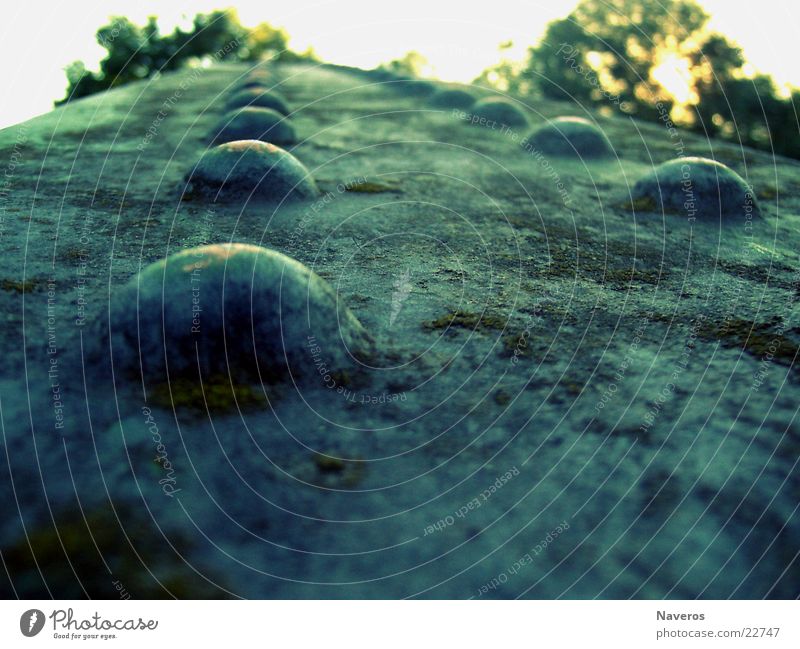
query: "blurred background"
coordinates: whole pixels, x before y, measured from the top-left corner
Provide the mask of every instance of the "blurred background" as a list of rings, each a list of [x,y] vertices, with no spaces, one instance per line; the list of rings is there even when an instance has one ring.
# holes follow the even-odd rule
[[[204,58],[235,37],[239,46],[226,55],[235,60],[255,61],[266,58],[301,58],[367,68],[382,66],[412,75],[490,86],[522,97],[540,95],[596,105],[600,113],[620,111],[648,120],[659,119],[658,101],[666,105],[673,120],[685,128],[800,159],[800,137],[796,109],[800,83],[799,8],[788,0],[762,0],[755,4],[737,0],[632,0],[532,1],[496,0],[490,3],[404,1],[400,3],[298,0],[270,3],[242,0],[233,7],[220,6],[219,0],[196,0],[191,3],[117,0],[47,3],[36,0],[7,7],[1,33],[6,55],[0,59],[5,89],[0,128],[51,110],[53,105],[186,65],[205,65]]]

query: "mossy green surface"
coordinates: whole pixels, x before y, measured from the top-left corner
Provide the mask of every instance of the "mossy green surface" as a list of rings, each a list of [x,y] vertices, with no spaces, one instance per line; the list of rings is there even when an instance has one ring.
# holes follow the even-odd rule
[[[444,314],[434,320],[423,323],[423,328],[429,330],[456,329],[461,328],[476,331],[485,331],[490,330],[495,331],[504,329],[508,323],[501,317],[492,314],[484,313],[472,313],[461,310],[457,310],[452,312]]]
[[[224,376],[213,376],[206,379],[193,379],[184,377],[165,383],[158,384],[151,388],[150,397],[153,403],[163,408],[172,408],[203,413],[218,413],[240,409],[269,408],[269,400],[265,393],[265,388],[256,384],[242,383]]]
[[[119,505],[113,508],[105,506],[87,510],[74,510],[58,513],[54,523],[44,523],[31,531],[27,538],[3,551],[4,564],[15,585],[17,597],[36,599],[46,598],[55,588],[62,598],[84,599],[87,595],[100,599],[119,599],[121,591],[117,584],[133,599],[223,599],[228,597],[223,576],[201,576],[178,555],[190,551],[191,542],[187,537],[179,535],[171,538],[146,518],[146,514]]]
[[[761,200],[762,217],[746,224],[684,220],[652,201],[630,205],[631,188],[653,166],[675,157],[677,141],[660,125],[595,115],[619,154],[600,163],[526,155],[511,130],[467,127],[464,120],[355,69],[323,65],[281,65],[272,70],[291,104],[300,140],[291,151],[322,183],[323,195],[290,204],[185,201],[185,179],[225,110],[225,89],[247,72],[246,66],[228,64],[206,68],[151,139],[143,140],[159,110],[187,77],[176,73],[75,102],[28,123],[24,158],[7,201],[2,302],[0,399],[11,473],[30,533],[48,528],[48,502],[76,548],[92,544],[73,530],[76,492],[88,513],[108,494],[138,534],[160,578],[183,597],[202,587],[182,567],[143,512],[149,511],[190,565],[237,596],[259,598],[470,598],[566,519],[572,529],[494,593],[495,597],[551,598],[798,597],[790,566],[800,535],[795,514],[798,447],[795,313],[800,280],[800,184],[795,163],[679,132],[685,155],[721,159],[750,183]],[[298,348],[307,381],[271,375],[264,386],[239,372],[209,381],[205,398],[189,369],[169,390],[151,390],[104,355],[85,355],[107,313],[109,297],[148,265],[184,249],[231,240],[270,248],[301,262],[323,277],[374,338],[374,349],[349,351],[347,372]],[[114,535],[102,539],[129,592],[158,595]],[[520,472],[482,506],[435,535],[424,531],[478,496],[514,466]],[[65,595],[80,594],[63,552],[45,552],[51,585]],[[13,509],[0,523],[0,550],[15,553],[26,539]],[[525,109],[533,128],[575,108],[542,98]],[[23,593],[41,593],[30,557],[13,554],[25,570],[11,573]],[[56,358],[65,429],[56,429],[49,359]],[[48,291],[18,283],[57,277],[57,295],[48,306]],[[13,155],[17,130],[0,131],[0,158]],[[161,491],[168,457],[179,491],[173,499]],[[88,577],[90,595],[118,597],[116,589]],[[0,498],[15,503],[9,483],[0,481]],[[53,535],[43,535],[36,546],[59,547]],[[135,326],[127,344],[137,360]],[[87,323],[75,324],[81,305]]]

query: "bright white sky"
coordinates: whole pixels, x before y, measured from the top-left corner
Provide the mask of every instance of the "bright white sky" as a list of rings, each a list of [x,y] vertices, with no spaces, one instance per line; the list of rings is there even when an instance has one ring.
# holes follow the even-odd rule
[[[511,40],[515,47],[507,54],[512,58],[522,58],[527,47],[540,38],[548,21],[568,15],[578,0],[396,0],[233,0],[246,27],[265,20],[288,31],[293,49],[302,50],[311,45],[323,60],[369,67],[401,56],[411,49],[426,55],[433,67],[432,74],[446,80],[469,81],[500,58],[498,44]],[[194,14],[226,6],[226,0],[199,0],[176,2],[172,0],[81,0],[63,1],[26,0],[4,6],[0,35],[3,51],[0,60],[0,76],[4,83],[0,128],[51,110],[53,100],[63,96],[66,83],[63,67],[80,58],[93,70],[105,52],[94,40],[95,31],[112,15],[124,15],[141,24],[149,14],[158,14],[164,33],[178,24],[187,24]],[[698,0],[712,16],[712,25],[740,44],[755,69],[772,74],[782,84],[800,85],[800,7],[792,0]]]

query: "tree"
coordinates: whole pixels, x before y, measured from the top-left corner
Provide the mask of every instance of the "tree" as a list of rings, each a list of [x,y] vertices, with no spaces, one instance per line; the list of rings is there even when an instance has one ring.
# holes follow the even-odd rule
[[[297,54],[287,50],[288,36],[284,30],[275,28],[264,22],[249,31],[241,25],[235,12],[228,10],[195,15],[191,31],[183,31],[177,28],[170,35],[161,35],[156,17],[150,17],[143,27],[138,26],[125,17],[113,17],[109,24],[98,29],[96,36],[98,43],[108,52],[100,64],[100,71],[90,72],[80,60],[66,67],[68,84],[67,95],[57,105],[113,87],[150,77],[155,74],[179,68],[189,60],[212,56],[218,59],[231,58],[242,61],[255,61],[267,58],[292,60],[313,57],[313,53]]]
[[[681,56],[683,46],[701,31],[708,19],[707,14],[692,0],[661,0],[657,3],[640,0],[583,0],[568,17],[550,24],[541,43],[530,50],[528,66],[523,73],[534,77],[536,85],[549,97],[593,103],[613,98],[624,112],[645,117],[658,117],[654,107],[657,102],[672,104],[673,98],[652,74],[664,53],[670,51]]]
[[[509,40],[500,44],[498,48],[501,58],[500,62],[484,70],[473,82],[478,85],[492,87],[504,92],[526,95],[531,94],[531,84],[529,78],[525,78],[520,74],[521,64],[507,58],[507,52],[513,48],[514,42]]]
[[[649,120],[661,120],[666,110],[676,122],[713,137],[721,137],[800,158],[800,135],[794,101],[798,93],[787,99],[778,98],[773,81],[765,75],[748,76],[744,70],[745,60],[740,49],[723,36],[707,29],[708,16],[694,0],[583,0],[568,17],[549,23],[541,43],[530,49],[526,63],[518,72],[508,65],[488,69],[479,79],[486,80],[500,76],[496,86],[525,94],[537,90],[547,97],[590,105],[615,105],[625,113]],[[671,65],[673,81],[683,84],[688,98],[678,101],[674,88],[668,88],[661,73]],[[686,70],[685,79],[676,74],[677,63]],[[503,72],[510,73],[510,78],[502,78]]]
[[[719,34],[711,34],[700,49],[691,56],[695,75],[695,88],[698,99],[695,108],[696,118],[694,128],[709,135],[737,141],[747,145],[794,157],[800,157],[800,132],[794,103],[798,98],[797,90],[787,99],[779,98],[773,81],[768,75],[759,74],[748,78],[743,71],[745,60],[740,50]]]
[[[429,65],[428,59],[423,55],[415,51],[408,51],[403,57],[393,60],[388,63],[381,66],[383,68],[400,75],[412,77],[422,76],[421,75]]]

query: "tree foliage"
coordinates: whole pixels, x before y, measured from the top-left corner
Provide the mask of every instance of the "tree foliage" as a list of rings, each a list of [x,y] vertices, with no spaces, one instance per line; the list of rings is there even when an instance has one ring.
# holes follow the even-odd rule
[[[541,42],[530,49],[526,64],[509,78],[507,62],[483,73],[482,80],[500,76],[500,86],[524,94],[537,91],[550,98],[593,105],[612,105],[624,113],[651,120],[661,119],[664,110],[671,111],[676,121],[691,129],[800,159],[800,134],[794,101],[800,97],[796,90],[788,99],[779,96],[772,80],[764,75],[747,75],[742,51],[722,35],[707,29],[708,16],[694,0],[583,0],[567,18],[550,23]],[[666,56],[685,65],[688,97],[681,103],[658,79],[659,66]]]
[[[195,15],[190,30],[175,29],[171,34],[161,35],[156,17],[150,17],[144,26],[137,25],[125,17],[114,17],[96,32],[97,42],[108,52],[101,62],[99,71],[89,71],[81,60],[66,67],[68,84],[67,95],[59,104],[178,68],[188,61],[211,57],[220,60],[255,61],[268,58],[289,59],[314,57],[312,52],[301,55],[287,50],[288,37],[285,31],[263,22],[249,31],[241,25],[235,12],[228,10]]]
[[[420,53],[415,51],[409,51],[402,57],[391,61],[381,66],[382,69],[388,70],[396,74],[413,77],[421,76],[429,65],[428,59]]]

